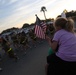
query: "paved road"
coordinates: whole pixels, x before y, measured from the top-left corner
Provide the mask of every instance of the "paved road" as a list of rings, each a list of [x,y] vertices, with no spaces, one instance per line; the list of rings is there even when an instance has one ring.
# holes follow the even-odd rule
[[[13,62],[15,61],[11,60],[7,57],[7,59],[3,60],[2,66],[4,70],[1,72],[0,71],[0,75],[45,75],[45,71],[44,67],[46,62],[47,51],[49,47],[48,43],[45,41],[43,42],[39,44],[38,43],[36,49],[35,47],[31,49],[28,50],[26,55],[22,55],[24,54],[22,53],[18,56],[21,58],[17,61],[19,62]]]

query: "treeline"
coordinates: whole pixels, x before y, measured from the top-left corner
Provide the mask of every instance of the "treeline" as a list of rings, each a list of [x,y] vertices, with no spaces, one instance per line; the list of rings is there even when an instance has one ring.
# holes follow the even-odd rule
[[[7,29],[2,31],[1,34],[13,31],[19,29],[19,28],[12,27],[12,28]],[[36,23],[30,23],[32,24],[26,23],[24,23],[21,28],[28,28],[30,26],[36,25]],[[46,22],[48,22],[54,20],[53,18],[48,18],[50,19],[46,19]],[[45,21],[45,20],[41,20],[44,21]]]
[[[76,11],[73,10],[68,12],[66,9],[64,11],[66,15],[67,19],[69,17],[71,17],[76,20]],[[14,27],[9,29],[3,30],[1,34],[12,31],[17,29],[19,29]],[[25,28],[30,26],[31,25],[35,25],[35,23],[27,24],[29,23],[24,23],[21,28]],[[46,23],[47,22],[54,20],[53,18],[49,18],[51,19],[46,19]],[[60,15],[56,16],[58,17],[62,16]],[[44,21],[45,21],[45,20],[44,19]]]
[[[76,17],[76,11],[73,10],[68,12],[67,10],[62,11],[65,12],[67,18],[70,17]],[[59,18],[61,15],[58,15]]]

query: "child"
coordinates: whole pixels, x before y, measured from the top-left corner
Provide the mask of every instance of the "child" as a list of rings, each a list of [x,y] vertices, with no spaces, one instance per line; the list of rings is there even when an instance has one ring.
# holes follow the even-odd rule
[[[57,18],[54,23],[54,26],[56,31],[53,38],[53,42],[49,41],[52,40],[47,36],[46,35],[47,42],[48,40],[50,47],[51,45],[52,50],[56,53],[54,53],[51,55],[47,57],[47,65],[48,63],[47,71],[47,75],[58,75],[56,74],[61,75],[63,74],[61,73],[65,73],[62,75],[69,75],[69,73],[73,75],[76,74],[75,70],[76,66],[76,36],[74,34],[74,29],[73,31],[74,25],[74,21],[72,19],[62,18]],[[59,46],[58,49],[58,51],[56,51],[57,46]]]

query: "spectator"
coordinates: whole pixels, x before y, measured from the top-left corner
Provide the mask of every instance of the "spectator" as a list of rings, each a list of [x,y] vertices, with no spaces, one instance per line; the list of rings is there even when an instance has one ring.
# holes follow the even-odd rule
[[[56,31],[52,40],[51,42],[51,37],[50,39],[47,35],[46,38],[48,40],[49,44],[50,45],[52,49],[55,53],[51,54],[53,55],[47,56],[47,65],[48,63],[47,71],[47,75],[69,75],[70,74],[75,75],[76,73],[75,69],[76,71],[76,37],[73,30],[74,26],[74,23],[72,19],[62,18],[57,18],[54,23],[54,26]],[[56,50],[57,46],[59,46],[57,52]]]

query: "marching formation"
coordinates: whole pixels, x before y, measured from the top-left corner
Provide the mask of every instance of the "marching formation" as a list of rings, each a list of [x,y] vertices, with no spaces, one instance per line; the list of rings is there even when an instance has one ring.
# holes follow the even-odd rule
[[[26,54],[27,49],[31,49],[32,47],[36,47],[36,43],[39,43],[43,40],[39,38],[38,38],[34,32],[35,32],[35,28],[33,29],[31,29],[27,32],[29,33],[26,33],[23,31],[17,34],[13,33],[12,33],[8,35],[2,36],[1,34],[0,39],[0,50],[4,51],[8,56],[9,58],[13,59],[15,59],[13,60],[17,62],[19,58],[18,53],[17,55],[18,51],[20,51],[24,53],[22,54]],[[49,25],[48,24],[47,29],[46,35],[48,33],[52,34],[54,31],[52,30],[54,30],[52,26],[53,25]],[[0,68],[0,71],[2,71],[2,68]],[[50,32],[53,31],[52,33]],[[1,58],[0,57],[0,59],[1,59]],[[1,64],[0,63],[0,65],[1,65]]]

